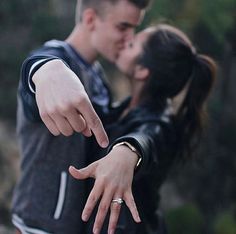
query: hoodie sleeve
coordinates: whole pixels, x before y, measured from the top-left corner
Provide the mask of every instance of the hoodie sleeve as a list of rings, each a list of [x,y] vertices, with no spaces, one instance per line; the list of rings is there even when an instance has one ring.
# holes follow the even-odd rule
[[[41,47],[41,48],[31,53],[31,54],[23,63],[21,68],[20,79],[18,90],[18,97],[21,98],[24,110],[24,112],[27,118],[32,121],[41,121],[35,98],[35,87],[33,82],[32,81],[32,77],[38,69],[46,63],[50,61],[55,59],[59,59],[65,63],[67,65],[65,57],[63,53],[60,49],[53,49],[49,47]]]

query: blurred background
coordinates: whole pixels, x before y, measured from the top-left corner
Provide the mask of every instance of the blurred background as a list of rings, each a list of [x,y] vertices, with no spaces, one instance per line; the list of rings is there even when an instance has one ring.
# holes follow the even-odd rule
[[[163,187],[161,205],[169,227],[170,234],[236,234],[236,110],[236,57],[236,0],[155,0],[146,16],[141,28],[160,21],[169,23],[180,28],[186,32],[194,42],[199,52],[211,55],[217,62],[219,67],[218,72],[217,83],[209,103],[209,114],[208,127],[203,141],[194,160],[174,170]],[[12,192],[19,173],[19,156],[15,131],[16,95],[21,64],[29,51],[37,47],[47,40],[54,38],[65,39],[74,26],[74,12],[76,0],[0,0],[0,117],[0,234],[13,234],[10,218],[10,209]],[[110,80],[114,87],[113,91],[116,99],[122,99],[128,92],[128,88],[124,80],[111,64],[103,62]]]

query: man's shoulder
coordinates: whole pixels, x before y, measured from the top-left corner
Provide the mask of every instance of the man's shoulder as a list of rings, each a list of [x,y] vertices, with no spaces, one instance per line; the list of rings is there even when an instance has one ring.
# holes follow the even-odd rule
[[[59,56],[64,54],[65,52],[65,50],[63,44],[65,42],[58,40],[51,40],[44,43],[44,44],[39,47],[38,47],[30,52],[30,56],[45,55],[50,55]]]
[[[53,39],[48,41],[47,41],[42,45],[45,46],[50,47],[59,48],[63,47],[65,43],[65,41],[57,40],[58,39]]]

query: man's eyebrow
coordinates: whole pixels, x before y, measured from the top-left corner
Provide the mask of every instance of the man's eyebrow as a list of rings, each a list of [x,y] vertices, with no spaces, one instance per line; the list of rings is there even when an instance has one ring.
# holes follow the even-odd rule
[[[135,25],[127,22],[122,22],[118,24],[121,26],[127,28],[134,28],[138,26],[139,25]]]

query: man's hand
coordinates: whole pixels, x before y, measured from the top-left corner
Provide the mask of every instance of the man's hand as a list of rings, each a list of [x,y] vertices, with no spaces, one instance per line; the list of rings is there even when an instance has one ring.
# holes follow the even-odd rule
[[[117,199],[121,198],[126,204],[130,211],[135,222],[141,222],[137,208],[134,199],[132,192],[132,185],[134,169],[136,165],[138,159],[137,155],[125,146],[118,146],[120,147],[113,148],[108,155],[101,159],[91,164],[85,168],[78,170],[71,166],[69,169],[70,174],[75,178],[81,180],[89,178],[95,178],[95,182],[93,187],[88,198],[82,214],[83,221],[88,221],[97,203],[99,204],[96,217],[94,223],[93,229],[93,233],[99,234],[103,225],[104,221],[109,209],[110,209],[110,216],[109,220],[108,233],[114,234],[120,213],[120,210],[122,205],[116,202],[112,202],[113,199]]]
[[[36,87],[36,100],[41,118],[51,133],[56,136],[57,135],[62,134],[66,136],[72,135],[74,131],[79,132],[87,136],[94,134],[98,143],[102,147],[106,147],[108,144],[108,138],[101,122],[101,121],[93,108],[81,82],[73,71],[71,71],[61,60],[52,60],[43,65],[34,75],[32,79]]]

